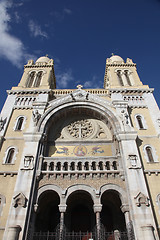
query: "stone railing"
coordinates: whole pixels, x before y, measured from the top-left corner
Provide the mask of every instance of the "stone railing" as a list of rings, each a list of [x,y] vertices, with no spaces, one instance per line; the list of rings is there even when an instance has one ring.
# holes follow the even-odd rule
[[[108,94],[108,90],[102,89],[81,89],[84,90],[89,93],[94,94],[104,95]],[[55,89],[57,90],[53,90],[54,95],[64,95],[69,94],[78,89],[66,89],[68,90],[64,89]]]
[[[119,166],[118,159],[115,157],[93,157],[89,159],[81,158],[65,158],[44,157],[40,157],[40,160],[39,169],[43,175],[47,175],[45,174],[57,176],[60,175],[62,176],[67,174],[71,175],[75,175],[76,174],[85,176],[89,174],[92,175],[99,175],[97,176],[105,175],[108,177],[109,175],[116,176],[114,175],[119,175],[121,171]]]

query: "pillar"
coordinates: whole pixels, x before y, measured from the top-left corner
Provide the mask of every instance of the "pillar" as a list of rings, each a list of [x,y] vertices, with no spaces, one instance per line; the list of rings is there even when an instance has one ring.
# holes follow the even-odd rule
[[[62,240],[63,238],[64,224],[64,213],[65,215],[67,205],[59,205],[60,217],[60,224],[59,235],[59,239]]]
[[[133,240],[134,238],[134,232],[132,222],[130,218],[129,207],[127,204],[123,204],[121,207],[121,211],[124,213],[126,225],[127,230],[128,240]]]
[[[21,230],[21,227],[18,225],[15,225],[8,227],[7,239],[12,240],[18,240],[19,238],[19,234]]]
[[[128,84],[125,74],[125,72],[123,71],[121,71],[121,76],[124,86],[127,86]]]
[[[100,213],[102,209],[102,204],[96,204],[98,205],[94,205],[94,211],[96,215],[96,220],[97,234],[97,240],[100,240],[100,232],[101,228],[100,230],[101,226],[100,217]]]

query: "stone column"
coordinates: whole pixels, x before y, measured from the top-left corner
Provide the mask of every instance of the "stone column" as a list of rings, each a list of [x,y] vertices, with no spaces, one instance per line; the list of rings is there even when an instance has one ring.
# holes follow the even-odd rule
[[[18,240],[19,238],[19,234],[21,230],[21,227],[18,225],[15,225],[8,227],[7,239],[12,240]]]
[[[59,234],[59,238],[60,240],[63,239],[63,235],[64,225],[64,213],[65,215],[67,205],[59,205],[60,217],[60,225]]]
[[[101,225],[100,218],[100,213],[102,209],[102,204],[96,204],[98,205],[94,205],[94,211],[96,215],[96,220],[97,234],[97,240],[100,240],[100,229]]]
[[[124,213],[126,225],[128,240],[134,240],[134,233],[133,226],[132,222],[130,218],[129,207],[127,204],[123,204],[121,207],[121,211]]]

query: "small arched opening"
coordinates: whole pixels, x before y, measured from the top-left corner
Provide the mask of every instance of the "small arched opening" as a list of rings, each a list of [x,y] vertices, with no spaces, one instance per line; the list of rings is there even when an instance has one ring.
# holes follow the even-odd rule
[[[117,192],[112,190],[109,190],[104,192],[101,198],[102,207],[101,216],[101,222],[105,228],[105,229],[107,232],[111,232],[115,230],[117,230],[121,232],[124,232],[126,229],[125,219],[124,215],[121,210],[121,201],[119,196]]]
[[[41,194],[39,198],[38,205],[37,213],[35,223],[35,232],[54,232],[56,228],[60,221],[60,214],[58,206],[60,202],[60,200],[58,194],[54,191],[48,190]]]

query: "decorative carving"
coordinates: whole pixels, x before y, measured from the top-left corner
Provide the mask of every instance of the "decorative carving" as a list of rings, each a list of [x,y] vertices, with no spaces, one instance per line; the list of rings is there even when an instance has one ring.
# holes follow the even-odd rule
[[[149,202],[149,198],[144,194],[140,192],[139,192],[135,198],[134,198],[136,202],[136,204],[139,208],[142,204],[143,205],[149,206],[150,205]]]
[[[35,205],[34,203],[34,211],[37,212],[38,206],[37,202]]]
[[[1,132],[3,128],[5,123],[5,120],[2,120],[2,117],[0,117],[0,130]]]
[[[123,120],[122,119],[123,125],[129,125],[129,116],[125,110],[122,110],[121,113]]]
[[[80,88],[81,85],[77,85],[79,86],[78,90],[77,90],[74,92],[70,94],[72,98],[72,100],[77,101],[83,101],[88,100],[88,97],[89,93],[85,91]]]
[[[21,207],[25,208],[26,207],[27,199],[24,194],[20,192],[21,193],[19,193],[14,197],[13,198],[13,205],[15,208],[20,207]]]
[[[24,168],[21,169],[23,170],[32,170],[33,168],[33,163],[34,157],[30,155],[26,156],[24,158]]]
[[[38,122],[41,117],[41,114],[37,111],[39,110],[36,110],[32,112],[33,120],[35,122],[36,126]]]
[[[72,137],[81,139],[82,137],[82,139],[87,138],[93,133],[93,127],[91,121],[90,121],[87,119],[84,119],[80,120],[73,122],[72,123],[68,125],[67,130],[68,128],[68,131]]]
[[[131,164],[132,167],[136,167],[137,165],[137,155],[129,155],[129,160]]]

